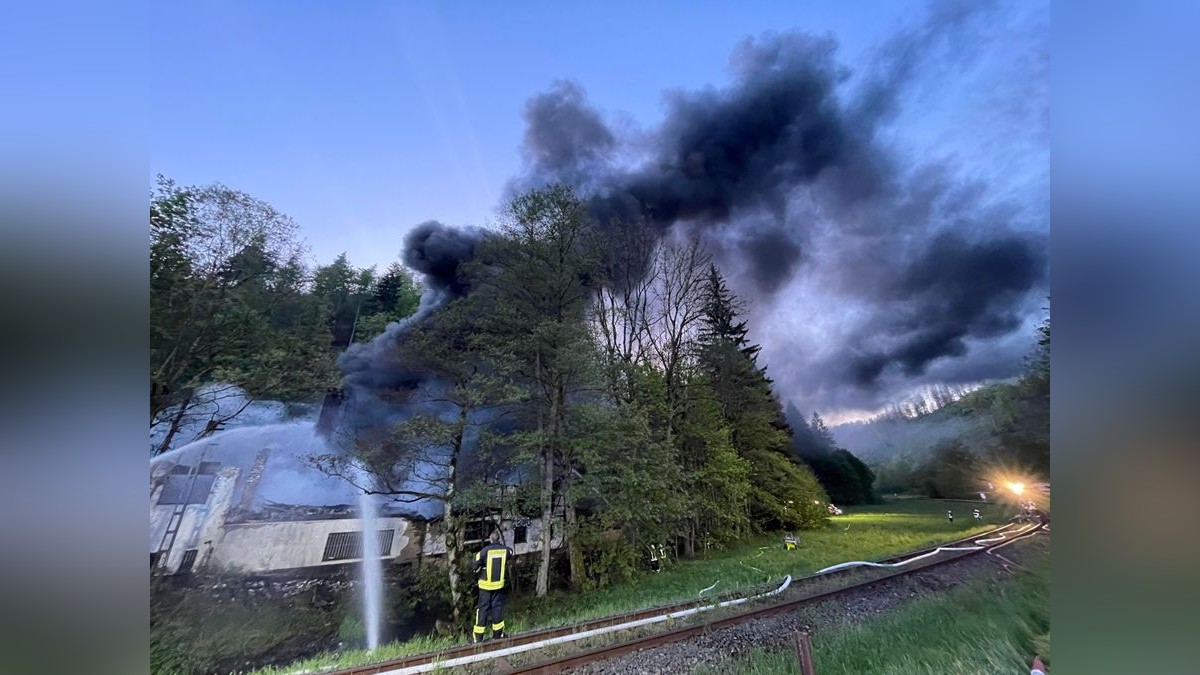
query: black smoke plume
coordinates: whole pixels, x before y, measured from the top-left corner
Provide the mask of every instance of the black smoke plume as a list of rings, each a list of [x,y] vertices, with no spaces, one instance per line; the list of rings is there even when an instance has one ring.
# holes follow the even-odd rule
[[[514,192],[555,182],[569,183],[585,196],[598,229],[617,241],[631,228],[647,228],[657,238],[676,227],[705,238],[742,295],[752,301],[766,356],[785,395],[820,387],[824,393],[841,388],[870,392],[887,378],[919,376],[935,363],[969,358],[972,342],[1007,336],[1019,328],[1045,287],[1045,238],[1015,226],[993,207],[986,187],[955,178],[952,171],[908,158],[881,137],[904,108],[908,92],[923,71],[952,76],[944,64],[969,64],[988,35],[982,28],[995,19],[993,3],[935,2],[923,22],[886,40],[866,65],[854,71],[839,62],[834,38],[794,32],[747,38],[730,56],[731,82],[726,86],[668,93],[665,119],[659,127],[634,134],[615,131],[577,83],[561,81],[531,99],[525,108],[524,173],[509,184]],[[459,272],[483,234],[426,223],[409,237],[405,260],[425,274],[430,289],[417,314],[372,343],[348,351],[341,363],[347,386],[374,389],[403,386],[416,376],[388,356],[410,325],[471,288]],[[814,296],[839,298],[836,312],[852,306],[856,318],[828,337],[837,347],[822,356],[798,355],[783,321],[829,309],[794,305],[802,285]]]
[[[465,266],[475,258],[478,246],[487,235],[485,230],[470,227],[452,228],[433,220],[417,226],[405,236],[404,263],[422,275],[425,289],[416,312],[403,320],[389,324],[384,333],[370,341],[352,344],[339,358],[338,365],[343,375],[341,387],[350,400],[343,408],[342,424],[354,429],[363,429],[384,424],[396,415],[395,404],[405,400],[406,395],[427,382],[431,375],[412,368],[402,360],[400,347],[415,327],[453,300],[466,295],[472,287]]]
[[[1046,279],[1045,238],[1019,231],[984,207],[988,191],[906,158],[880,139],[886,124],[895,119],[914,80],[923,69],[946,72],[944,64],[969,65],[984,38],[978,27],[992,17],[995,3],[934,2],[924,22],[885,41],[860,74],[839,64],[833,38],[794,32],[746,39],[731,57],[731,85],[668,94],[665,121],[638,150],[649,158],[631,169],[621,166],[616,132],[602,125],[603,115],[589,106],[580,86],[560,84],[535,98],[526,111],[528,175],[516,183],[524,186],[579,177],[574,184],[593,195],[589,206],[600,227],[617,237],[632,223],[659,233],[681,227],[704,238],[742,294],[757,305],[754,324],[770,323],[788,304],[785,290],[814,261],[837,259],[843,268],[823,281],[868,319],[831,338],[842,346],[820,363],[806,362],[805,377],[833,388],[875,389],[882,378],[921,375],[938,359],[966,357],[971,339],[985,340],[1018,330]],[[764,354],[777,357],[776,367],[798,366],[785,345],[767,345]],[[794,390],[805,386],[799,378],[784,377]]]

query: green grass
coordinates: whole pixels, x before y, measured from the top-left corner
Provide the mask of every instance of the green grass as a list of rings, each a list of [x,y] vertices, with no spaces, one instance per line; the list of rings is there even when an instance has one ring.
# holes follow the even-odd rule
[[[325,671],[369,664],[427,652],[442,650],[462,644],[464,640],[447,637],[434,637],[422,636],[403,642],[394,642],[382,645],[373,652],[362,650],[350,650],[339,653],[330,653],[307,659],[280,668],[270,667],[254,671],[254,675],[274,675],[308,673],[317,673]]]
[[[542,599],[520,591],[512,593],[506,619],[510,634],[698,598],[699,590],[719,582],[707,595],[746,590],[767,584],[778,585],[786,575],[803,576],[829,565],[847,561],[876,559],[973,534],[1006,521],[1011,514],[999,505],[979,504],[984,521],[977,525],[970,516],[973,504],[902,498],[878,505],[845,508],[846,514],[830,518],[830,526],[821,530],[800,532],[800,549],[785,552],[781,536],[761,537],[704,558],[675,564],[658,574],[649,573],[626,584],[584,592],[554,592]],[[256,671],[257,675],[310,672],[374,662],[463,643],[466,635],[456,639],[440,638],[385,645],[375,652],[351,651],[300,661],[287,668]],[[944,516],[947,509],[955,510],[956,521],[950,525]]]
[[[580,593],[555,592],[542,599],[526,596],[514,598],[512,609],[514,630],[566,623],[662,604],[697,598],[699,590],[719,582],[710,594],[746,589],[770,582],[780,583],[785,575],[801,576],[838,562],[874,559],[966,536],[1004,521],[1005,513],[999,506],[983,505],[984,527],[976,526],[970,518],[970,504],[951,504],[957,513],[955,523],[949,524],[945,519],[946,503],[928,500],[898,500],[887,504],[848,508],[846,514],[831,518],[829,527],[823,530],[800,532],[801,546],[795,551],[784,551],[781,536],[762,537],[745,543],[732,550],[713,554],[706,559],[685,561],[657,574],[648,574],[627,584]]]
[[[846,675],[869,673],[882,675],[941,674],[1027,674],[1033,654],[1040,654],[1049,667],[1049,555],[1025,571],[1017,574],[972,582],[948,593],[918,599],[892,615],[813,635],[814,661],[818,675]],[[799,673],[795,653],[789,650],[758,650],[718,671],[757,675]]]

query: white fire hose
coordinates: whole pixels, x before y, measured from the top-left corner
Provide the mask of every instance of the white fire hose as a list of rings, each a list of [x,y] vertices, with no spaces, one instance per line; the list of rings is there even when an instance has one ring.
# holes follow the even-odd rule
[[[990,543],[1001,541],[1008,538],[1009,534],[1017,536],[1027,533],[1039,528],[1038,524],[1033,525],[1010,533],[1002,533],[997,537],[977,539],[971,542],[975,545],[956,547],[940,547],[930,552],[913,557],[896,563],[880,563],[865,561],[855,561],[842,563],[824,568],[816,572],[813,576],[847,568],[861,566],[880,568],[896,568],[945,552],[960,552],[980,550]]]
[[[712,605],[701,606],[657,616],[547,639],[532,643],[442,661],[438,661],[384,672],[379,675],[405,675],[432,671],[491,659],[543,648],[551,645],[567,643],[608,633],[661,622],[719,608],[732,606],[782,593],[791,583],[793,577],[787,576],[779,588],[758,595],[730,600]]]

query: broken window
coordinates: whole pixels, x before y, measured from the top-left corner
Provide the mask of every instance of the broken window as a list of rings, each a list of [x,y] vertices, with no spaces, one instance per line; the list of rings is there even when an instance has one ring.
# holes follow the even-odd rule
[[[191,572],[193,568],[197,555],[197,549],[189,549],[184,552],[180,565],[178,569],[178,573],[182,574]]]
[[[165,483],[158,502],[159,505],[177,505],[204,504],[207,500],[215,479],[215,475],[187,475],[171,474]]]
[[[467,522],[464,528],[464,543],[481,541],[487,538],[490,524],[487,521],[481,520]]]
[[[514,545],[527,543],[528,527],[521,524],[521,526],[515,526],[513,532],[513,541]]]
[[[359,531],[330,533],[327,540],[322,560],[326,561],[356,559],[362,558],[362,533]],[[378,550],[382,558],[390,555],[395,530],[380,530],[377,534],[379,541]]]

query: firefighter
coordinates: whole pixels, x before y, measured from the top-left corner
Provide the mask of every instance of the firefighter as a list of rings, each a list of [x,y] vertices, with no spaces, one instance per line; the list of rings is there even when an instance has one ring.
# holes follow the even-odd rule
[[[493,531],[489,538],[489,543],[476,554],[474,568],[477,577],[478,599],[473,632],[473,642],[483,642],[489,624],[492,631],[492,637],[498,639],[505,637],[504,630],[503,609],[506,592],[508,565],[514,553],[503,544],[498,531]]]
[[[947,510],[947,515],[948,521],[949,523],[953,523],[954,518],[953,511],[951,510]]]
[[[975,521],[980,521],[981,519],[981,514],[980,510],[976,508],[973,512],[972,516]]]

